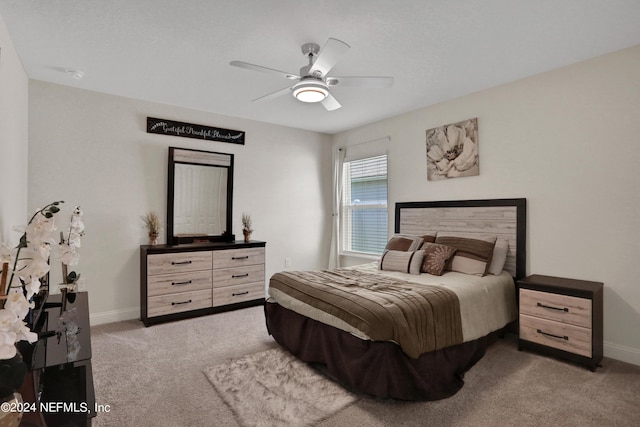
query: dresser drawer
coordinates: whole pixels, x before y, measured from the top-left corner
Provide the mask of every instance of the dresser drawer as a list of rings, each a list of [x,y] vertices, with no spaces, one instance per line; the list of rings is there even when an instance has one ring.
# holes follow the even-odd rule
[[[188,252],[176,253],[154,254],[148,255],[147,260],[147,272],[148,276],[161,274],[185,272],[191,271],[208,270],[212,269],[212,251],[205,251],[201,252]]]
[[[265,286],[263,281],[259,283],[256,283],[218,288],[213,288],[213,306],[219,306],[241,302],[265,298]]]
[[[592,301],[588,299],[558,294],[538,291],[527,289],[520,289],[520,312],[529,315],[588,328],[592,328]]]
[[[592,330],[589,328],[580,327],[521,314],[519,318],[520,328],[520,338],[522,339],[587,357],[592,357]]]
[[[213,288],[228,286],[231,286],[243,284],[260,282],[261,283],[265,283],[265,271],[264,264],[259,264],[242,267],[239,267],[214,270],[213,275]]]
[[[148,299],[148,314],[150,317],[176,313],[212,307],[212,295],[211,290],[200,290],[198,291],[186,292],[150,297]]]
[[[181,273],[168,274],[151,276],[148,279],[148,296],[154,296],[182,292],[211,289],[212,281],[211,270],[200,271]]]
[[[261,247],[256,248],[236,249],[231,250],[217,251],[213,251],[213,269],[225,268],[259,264],[264,264],[265,260],[265,249]]]

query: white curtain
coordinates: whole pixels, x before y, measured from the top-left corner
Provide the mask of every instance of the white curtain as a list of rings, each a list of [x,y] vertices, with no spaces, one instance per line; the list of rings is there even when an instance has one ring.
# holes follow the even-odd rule
[[[381,138],[369,141],[353,144],[346,147],[338,147],[334,148],[333,157],[333,200],[332,223],[332,229],[329,260],[329,268],[340,268],[340,233],[342,198],[343,163],[347,161],[352,161],[384,154],[387,154],[390,142],[390,137],[386,136]]]
[[[336,147],[333,153],[333,193],[332,228],[329,262],[329,268],[331,269],[340,267],[340,259],[339,250],[340,242],[339,240],[340,236],[339,232],[340,228],[340,215],[342,200],[342,176],[343,164],[346,154],[346,148]]]

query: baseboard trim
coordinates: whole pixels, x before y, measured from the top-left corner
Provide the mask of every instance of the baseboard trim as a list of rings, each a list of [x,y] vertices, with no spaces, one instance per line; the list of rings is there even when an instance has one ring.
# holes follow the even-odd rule
[[[636,365],[640,366],[640,349],[636,348],[629,347],[609,342],[603,342],[604,352],[604,356],[613,359]]]
[[[134,308],[131,308],[119,310],[115,310],[97,313],[90,313],[90,323],[92,326],[97,325],[122,321],[138,319],[140,318],[140,310],[139,306]]]

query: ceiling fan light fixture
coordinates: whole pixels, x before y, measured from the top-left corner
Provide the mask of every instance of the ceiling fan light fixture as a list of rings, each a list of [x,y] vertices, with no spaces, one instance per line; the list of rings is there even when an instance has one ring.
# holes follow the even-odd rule
[[[329,94],[327,85],[320,81],[302,81],[293,86],[293,96],[301,102],[312,103],[322,102]]]

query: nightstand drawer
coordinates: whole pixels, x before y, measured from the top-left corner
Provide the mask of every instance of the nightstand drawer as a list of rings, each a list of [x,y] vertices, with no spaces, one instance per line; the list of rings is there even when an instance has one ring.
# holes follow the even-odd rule
[[[543,319],[522,314],[519,316],[520,328],[520,339],[522,339],[587,357],[592,357],[592,332],[590,328],[585,328]]]
[[[581,326],[587,328],[592,328],[592,301],[588,299],[546,292],[524,289],[520,289],[520,312],[529,315],[573,325]]]

